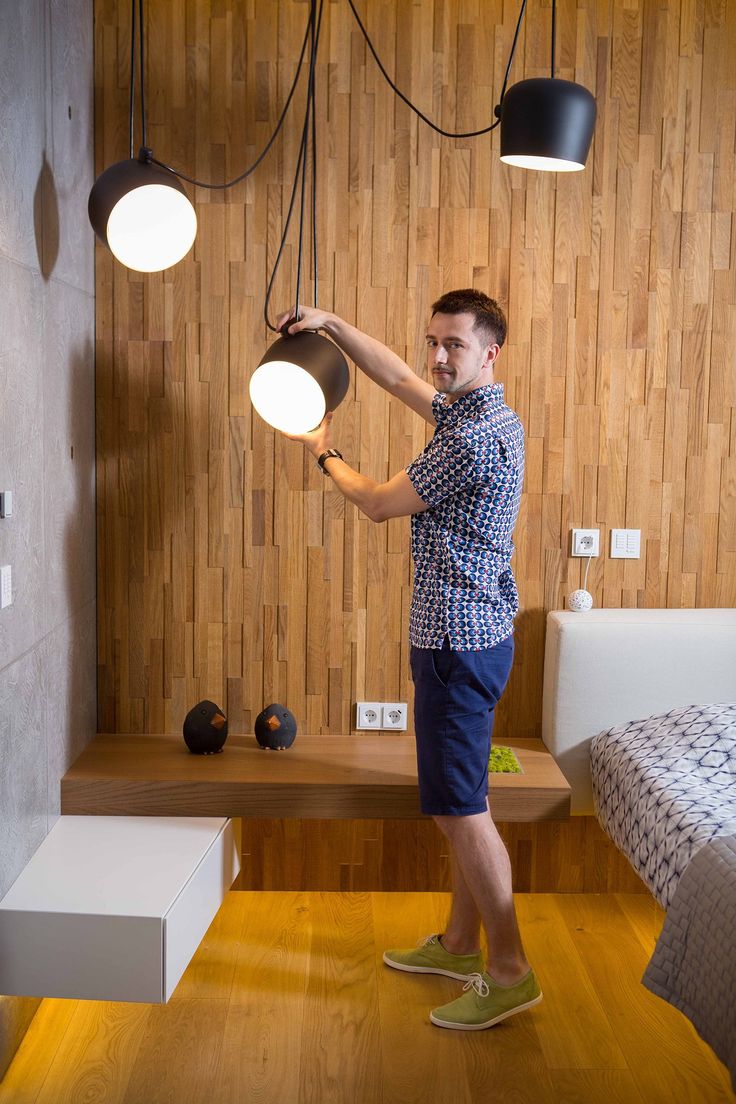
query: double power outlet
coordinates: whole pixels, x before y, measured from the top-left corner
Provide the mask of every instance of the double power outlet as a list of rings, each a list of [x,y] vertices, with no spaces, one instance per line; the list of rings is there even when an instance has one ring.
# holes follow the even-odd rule
[[[356,702],[356,730],[407,730],[407,703]]]

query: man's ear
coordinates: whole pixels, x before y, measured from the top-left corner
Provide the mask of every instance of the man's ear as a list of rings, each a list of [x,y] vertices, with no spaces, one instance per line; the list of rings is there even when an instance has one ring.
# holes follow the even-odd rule
[[[500,351],[500,345],[493,343],[487,347],[485,361],[486,365],[492,366],[494,363]]]

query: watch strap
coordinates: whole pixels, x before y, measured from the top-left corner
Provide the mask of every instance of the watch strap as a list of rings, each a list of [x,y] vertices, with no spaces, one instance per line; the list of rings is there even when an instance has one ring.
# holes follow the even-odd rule
[[[330,458],[334,457],[343,460],[342,454],[337,449],[329,449],[322,453],[317,460],[317,465],[325,476],[330,475],[325,466],[325,461]]]

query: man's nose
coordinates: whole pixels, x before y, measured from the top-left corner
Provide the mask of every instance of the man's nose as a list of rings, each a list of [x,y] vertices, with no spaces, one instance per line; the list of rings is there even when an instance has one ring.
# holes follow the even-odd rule
[[[438,346],[435,351],[434,359],[436,364],[442,364],[446,363],[447,359],[446,351],[440,346]]]

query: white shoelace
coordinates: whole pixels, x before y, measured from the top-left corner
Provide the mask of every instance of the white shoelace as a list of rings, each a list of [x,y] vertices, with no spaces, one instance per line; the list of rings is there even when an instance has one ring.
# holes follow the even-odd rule
[[[422,938],[416,943],[416,948],[421,948],[429,945],[437,941],[439,937],[435,933]]]
[[[488,997],[490,990],[488,985],[480,973],[473,973],[468,976],[466,984],[462,987],[464,992],[472,988],[481,997]]]

